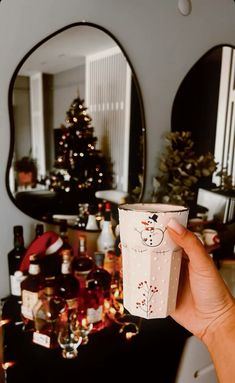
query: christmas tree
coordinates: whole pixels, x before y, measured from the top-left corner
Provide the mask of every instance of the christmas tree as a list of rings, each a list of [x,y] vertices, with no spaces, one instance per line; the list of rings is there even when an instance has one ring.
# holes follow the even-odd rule
[[[50,189],[60,193],[63,198],[64,205],[68,213],[76,211],[78,203],[86,203],[93,204],[95,200],[95,191],[106,189],[112,187],[112,178],[110,161],[104,157],[100,150],[96,150],[97,137],[94,136],[94,129],[91,124],[92,118],[87,114],[87,109],[84,105],[84,100],[78,98],[74,99],[69,109],[66,113],[65,124],[61,124],[59,143],[56,149],[57,154],[55,159],[54,168],[50,175]]]

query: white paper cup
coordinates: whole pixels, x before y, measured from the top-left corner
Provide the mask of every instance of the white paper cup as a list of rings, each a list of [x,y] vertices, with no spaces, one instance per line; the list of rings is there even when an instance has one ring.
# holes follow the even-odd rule
[[[170,219],[174,218],[181,224],[186,226],[188,218],[188,208],[181,206],[165,204],[147,203],[137,203],[133,204],[124,204],[119,206],[120,237],[122,248],[123,274],[123,291],[124,307],[128,310],[130,314],[148,319],[153,318],[163,318],[167,316],[175,309],[179,279],[182,251],[172,240],[168,234],[167,229],[167,225]]]

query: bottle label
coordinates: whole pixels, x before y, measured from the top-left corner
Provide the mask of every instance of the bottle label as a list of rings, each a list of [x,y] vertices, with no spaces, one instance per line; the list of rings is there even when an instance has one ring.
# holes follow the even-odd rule
[[[33,320],[33,308],[36,304],[38,300],[38,292],[32,292],[27,290],[23,290],[22,293],[22,301],[21,312],[22,314],[25,318]]]
[[[48,335],[40,333],[36,331],[36,332],[33,333],[33,342],[39,345],[43,346],[47,348],[50,348],[50,337]]]
[[[10,275],[10,282],[11,290],[11,294],[15,296],[21,296],[21,283],[26,277],[21,271],[17,271],[12,275]]]
[[[62,263],[61,272],[63,274],[69,274],[70,272],[70,263],[68,262],[64,262]]]
[[[101,305],[96,309],[92,308],[88,308],[87,311],[87,319],[89,323],[96,323],[102,320],[103,316],[103,306]]]
[[[39,274],[40,270],[40,268],[38,264],[30,264],[29,269],[29,274],[34,275],[35,275]]]

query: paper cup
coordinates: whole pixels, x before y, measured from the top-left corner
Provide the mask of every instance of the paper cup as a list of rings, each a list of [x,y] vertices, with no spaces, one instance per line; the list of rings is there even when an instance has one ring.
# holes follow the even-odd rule
[[[175,218],[181,225],[187,226],[188,212],[188,208],[181,206],[165,204],[147,203],[137,203],[133,204],[124,204],[119,206],[120,237],[122,248],[123,274],[123,291],[124,307],[128,310],[130,314],[148,319],[153,318],[163,318],[167,316],[175,309],[179,279],[182,251],[172,240],[168,234],[167,229],[167,225],[170,219]]]

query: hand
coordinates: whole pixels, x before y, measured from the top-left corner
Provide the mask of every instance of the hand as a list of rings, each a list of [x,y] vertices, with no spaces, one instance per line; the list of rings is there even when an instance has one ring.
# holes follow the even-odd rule
[[[214,264],[212,258],[209,256],[200,240],[191,232],[178,223],[176,220],[172,219],[169,223],[167,229],[170,236],[177,244],[183,248],[185,254],[182,261],[182,274],[180,280],[179,290],[176,310],[171,314],[172,318],[192,333],[201,339],[203,339],[209,327],[215,328],[218,324],[223,322],[228,317],[235,314],[235,301]]]

